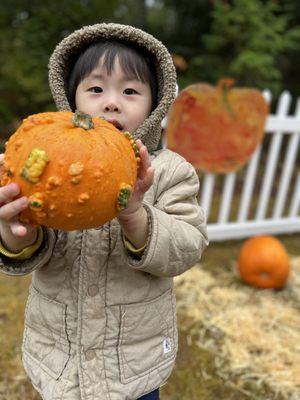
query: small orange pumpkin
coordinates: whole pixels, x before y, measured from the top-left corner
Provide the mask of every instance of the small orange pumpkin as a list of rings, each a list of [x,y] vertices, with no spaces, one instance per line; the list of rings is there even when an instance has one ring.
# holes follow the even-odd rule
[[[232,88],[233,80],[226,78],[222,78],[216,87],[203,83],[197,83],[189,86],[180,92],[169,113],[166,134],[168,148],[177,152],[187,159],[196,169],[217,173],[226,173],[235,171],[246,163],[252,155],[263,136],[265,123],[268,112],[268,106],[259,90],[248,88]]]
[[[238,268],[241,278],[250,285],[260,288],[271,288],[278,289],[282,288],[285,284],[289,275],[290,265],[289,257],[286,250],[280,241],[274,237],[270,236],[259,236],[248,239],[242,246],[238,259]]]
[[[36,225],[42,225],[65,230],[85,229],[99,226],[112,219],[125,207],[135,184],[139,159],[139,152],[132,136],[127,132],[121,132],[109,122],[99,118],[94,118],[79,112],[48,112],[32,115],[25,119],[20,127],[10,138],[6,145],[5,158],[1,186],[14,182],[20,186],[21,190],[20,196],[27,196],[29,200],[29,207],[20,214],[20,222]]]

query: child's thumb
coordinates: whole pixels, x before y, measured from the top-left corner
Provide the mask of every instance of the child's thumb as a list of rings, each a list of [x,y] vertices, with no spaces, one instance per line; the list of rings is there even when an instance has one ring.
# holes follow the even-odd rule
[[[9,223],[10,227],[10,228],[12,232],[15,236],[21,237],[25,236],[28,232],[28,230],[26,226],[22,224],[19,221],[15,220],[17,221],[12,221]]]

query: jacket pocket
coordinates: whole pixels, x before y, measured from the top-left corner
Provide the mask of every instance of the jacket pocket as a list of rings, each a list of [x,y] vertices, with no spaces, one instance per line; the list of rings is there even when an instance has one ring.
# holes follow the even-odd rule
[[[177,347],[177,338],[175,306],[175,299],[171,289],[165,293],[152,301],[134,304],[122,305],[120,307],[121,316],[120,333],[117,351],[118,353],[120,372],[120,379],[122,383],[127,383],[160,368],[173,363],[176,355]]]
[[[36,289],[31,286],[25,314],[25,327],[23,341],[23,351],[27,357],[27,360],[32,360],[35,367],[39,366],[53,378],[58,379],[62,373],[68,361],[70,352],[70,345],[67,334],[66,325],[66,308],[67,306],[54,300],[48,298],[39,293]]]

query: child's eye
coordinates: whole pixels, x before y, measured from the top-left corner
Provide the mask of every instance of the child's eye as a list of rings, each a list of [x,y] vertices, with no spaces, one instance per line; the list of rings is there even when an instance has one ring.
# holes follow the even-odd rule
[[[103,91],[104,90],[100,87],[96,87],[98,86],[89,88],[89,92],[90,91],[94,93],[102,93]]]
[[[130,88],[128,88],[124,90],[124,94],[129,95],[135,94],[139,93],[134,89]]]

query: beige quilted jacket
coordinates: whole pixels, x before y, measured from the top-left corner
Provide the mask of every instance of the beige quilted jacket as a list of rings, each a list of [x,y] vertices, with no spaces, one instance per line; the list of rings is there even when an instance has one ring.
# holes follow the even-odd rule
[[[144,203],[149,219],[149,235],[146,249],[141,259],[134,258],[124,247],[120,227],[116,219],[96,229],[66,232],[44,228],[45,237],[41,248],[26,262],[14,261],[1,257],[0,268],[2,272],[13,275],[20,275],[33,272],[29,296],[26,308],[23,347],[23,361],[25,369],[34,386],[45,400],[134,400],[160,386],[168,379],[174,365],[177,349],[176,308],[172,277],[182,273],[197,262],[207,244],[205,217],[196,199],[199,188],[198,178],[192,166],[180,156],[168,150],[155,151],[160,135],[160,123],[174,98],[176,79],[171,59],[165,47],[151,36],[134,28],[111,24],[101,24],[87,27],[70,35],[56,49],[50,61],[50,83],[58,109],[69,109],[63,86],[69,58],[85,44],[100,37],[117,37],[142,43],[157,56],[157,67],[160,102],[156,109],[135,134],[143,140],[152,152],[152,162],[155,169],[155,182],[145,196]]]

